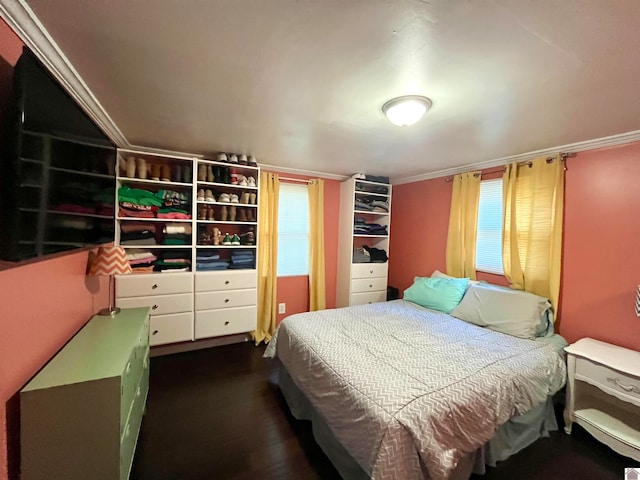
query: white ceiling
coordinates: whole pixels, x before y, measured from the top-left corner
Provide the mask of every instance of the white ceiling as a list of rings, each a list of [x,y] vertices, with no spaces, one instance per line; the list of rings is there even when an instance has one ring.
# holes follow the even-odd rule
[[[29,0],[31,8],[131,144],[204,154],[220,151],[255,154],[260,163],[339,174],[359,172],[396,177],[426,173],[640,129],[640,1],[582,0],[429,0],[55,0]],[[422,121],[412,127],[399,128],[388,122],[380,110],[384,101],[405,93],[429,96],[435,104]]]

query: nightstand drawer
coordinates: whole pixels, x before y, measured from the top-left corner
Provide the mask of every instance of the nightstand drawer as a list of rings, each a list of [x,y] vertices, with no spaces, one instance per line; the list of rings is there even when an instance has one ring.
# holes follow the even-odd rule
[[[383,277],[387,277],[388,271],[388,263],[363,263],[359,264],[352,264],[352,278],[366,278]]]
[[[141,274],[116,276],[116,298],[135,297],[187,293],[193,292],[193,275],[190,273],[174,273],[170,274],[151,274],[145,275]]]
[[[380,277],[378,278],[352,279],[351,283],[351,289],[352,293],[360,293],[378,291],[384,291],[386,296],[387,282],[387,277]]]
[[[244,271],[227,271],[215,272],[195,273],[195,286],[196,292],[203,292],[223,290],[231,290],[257,288],[257,272],[254,270],[248,270]]]
[[[577,380],[585,381],[594,385],[609,393],[616,395],[620,399],[640,405],[640,378],[618,371],[585,358],[578,357],[576,360],[576,369],[575,376]]]
[[[117,298],[116,305],[122,308],[143,307],[150,307],[150,313],[152,317],[159,315],[188,312],[193,311],[193,294],[189,293],[188,294],[147,296],[143,297]]]
[[[196,293],[195,302],[195,309],[198,311],[225,308],[256,305],[257,301],[257,290],[255,289],[237,290],[229,290],[217,292],[200,292]]]

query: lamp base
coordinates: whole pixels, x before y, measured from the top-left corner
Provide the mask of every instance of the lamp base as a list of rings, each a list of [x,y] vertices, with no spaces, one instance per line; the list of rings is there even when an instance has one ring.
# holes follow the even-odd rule
[[[111,308],[105,308],[101,309],[98,313],[98,315],[103,316],[114,316],[120,313],[121,309],[118,307],[115,307]]]

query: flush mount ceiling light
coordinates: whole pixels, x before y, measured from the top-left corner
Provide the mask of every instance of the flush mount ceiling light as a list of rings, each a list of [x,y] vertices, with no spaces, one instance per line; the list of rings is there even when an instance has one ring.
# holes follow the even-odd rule
[[[419,121],[422,117],[432,106],[432,102],[429,98],[422,96],[409,95],[394,98],[388,101],[382,106],[382,110],[391,122],[398,126],[407,126],[412,125]]]

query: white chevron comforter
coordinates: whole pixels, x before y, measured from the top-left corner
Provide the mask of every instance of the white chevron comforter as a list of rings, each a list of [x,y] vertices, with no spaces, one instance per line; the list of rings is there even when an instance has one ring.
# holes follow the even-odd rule
[[[542,342],[520,339],[469,324],[445,314],[432,311],[401,300],[397,301],[293,315],[282,322],[268,346],[264,356],[278,357],[317,411],[324,417],[335,436],[372,479],[447,479],[461,458],[480,447],[493,436],[495,429],[515,415],[524,413],[561,388],[565,382],[566,368],[559,348]]]

